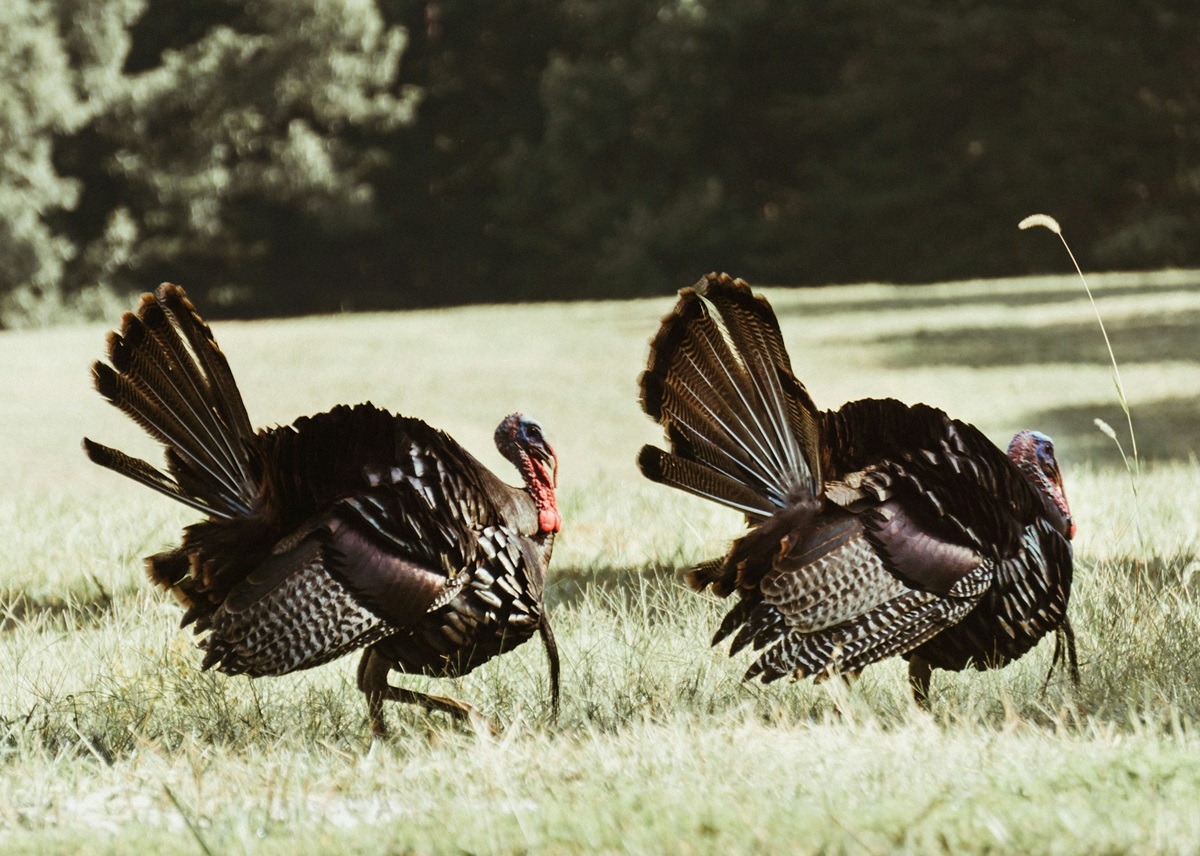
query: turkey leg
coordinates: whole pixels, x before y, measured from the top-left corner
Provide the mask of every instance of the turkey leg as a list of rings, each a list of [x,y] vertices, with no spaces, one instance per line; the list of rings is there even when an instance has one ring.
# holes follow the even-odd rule
[[[367,697],[369,723],[374,736],[386,738],[388,731],[383,715],[383,701],[390,701],[420,705],[428,709],[443,711],[458,719],[469,722],[475,727],[495,733],[495,729],[479,711],[467,703],[446,697],[431,695],[391,685],[386,678],[392,669],[392,663],[369,647],[364,653],[358,669],[358,687]]]
[[[932,668],[929,662],[918,656],[912,655],[909,660],[909,683],[914,700],[919,708],[926,711],[930,710],[929,697],[929,690]]]

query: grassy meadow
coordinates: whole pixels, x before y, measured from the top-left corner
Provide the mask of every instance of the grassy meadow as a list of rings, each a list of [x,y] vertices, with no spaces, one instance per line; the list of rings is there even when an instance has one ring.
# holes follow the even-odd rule
[[[732,659],[707,644],[727,604],[683,589],[677,571],[723,550],[741,526],[737,515],[643,481],[633,463],[638,447],[659,434],[636,404],[636,380],[658,321],[675,300],[507,306],[214,325],[257,425],[283,423],[341,402],[368,400],[443,427],[505,478],[517,479],[490,442],[497,421],[518,408],[540,418],[558,452],[564,529],[556,548],[547,595],[563,661],[563,708],[550,722],[544,652],[533,642],[457,681],[393,680],[471,700],[503,727],[496,738],[411,707],[388,708],[392,739],[372,744],[351,658],[294,676],[256,681],[198,672],[199,655],[174,603],[145,580],[140,557],[172,543],[193,513],[85,461],[81,435],[157,460],[153,443],[91,390],[88,364],[103,351],[103,325],[0,332],[0,532],[0,852],[13,853],[399,853],[404,852],[1197,853],[1200,843],[1200,273],[1090,277],[1117,356],[1136,431],[1141,470],[1132,478],[1115,443],[1093,424],[1103,418],[1131,452],[1103,341],[1079,281],[1068,277],[960,283],[914,288],[859,286],[797,291],[763,289],[778,311],[797,372],[821,407],[871,395],[929,402],[977,425],[1002,446],[1017,429],[1034,426],[1054,436],[1078,528],[1072,611],[1083,683],[1077,693],[1060,671],[1045,685],[1052,640],[1004,671],[934,675],[931,714],[911,704],[901,660],[875,665],[850,692],[836,684],[740,682],[749,655]]]

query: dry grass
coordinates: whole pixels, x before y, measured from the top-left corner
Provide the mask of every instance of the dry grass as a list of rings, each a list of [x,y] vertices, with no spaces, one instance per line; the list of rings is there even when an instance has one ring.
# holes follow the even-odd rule
[[[640,443],[658,439],[634,400],[647,341],[672,300],[471,309],[217,326],[255,420],[263,424],[366,398],[443,426],[500,473],[507,466],[490,447],[495,422],[515,408],[538,415],[559,451],[565,530],[556,553],[549,596],[564,661],[564,708],[558,723],[547,722],[544,657],[532,644],[442,688],[477,702],[507,727],[495,742],[409,708],[389,711],[396,738],[371,749],[351,660],[287,678],[254,682],[203,673],[175,606],[144,582],[138,557],[172,542],[189,512],[87,464],[77,444],[82,433],[149,455],[153,447],[88,389],[87,364],[101,349],[104,329],[94,326],[1,334],[0,503],[6,538],[0,565],[0,847],[6,852],[404,852],[622,851],[743,852],[1193,852],[1200,847],[1200,747],[1198,556],[1199,531],[1200,293],[1191,274],[1089,278],[1121,364],[1144,461],[1140,540],[1120,456],[1091,420],[1121,424],[1105,350],[1086,299],[1070,279],[981,282],[908,289],[868,286],[770,294],[782,320],[798,373],[824,407],[869,394],[928,401],[975,423],[1000,443],[1021,427],[1041,427],[1056,438],[1079,528],[1072,614],[1079,633],[1084,685],[1076,697],[1059,677],[1043,692],[1050,642],[1011,668],[987,674],[935,675],[933,716],[921,714],[908,701],[900,662],[875,666],[850,695],[810,684],[745,685],[738,678],[746,665],[706,646],[723,604],[682,591],[674,570],[718,551],[739,528],[735,515],[642,482],[632,463]]]

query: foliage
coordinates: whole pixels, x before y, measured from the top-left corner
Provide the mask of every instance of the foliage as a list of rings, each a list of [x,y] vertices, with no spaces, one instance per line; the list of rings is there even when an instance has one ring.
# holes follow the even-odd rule
[[[1186,264],[1200,249],[1188,227],[1200,187],[1200,102],[1181,68],[1195,68],[1194,42],[1200,18],[1166,3],[1111,4],[1076,14],[1038,2],[883,5],[863,0],[818,4],[714,1],[668,4],[616,42],[585,40],[578,52],[553,61],[542,78],[547,130],[520,162],[520,185],[541,191],[518,196],[509,230],[539,243],[526,254],[532,265],[562,265],[604,294],[667,290],[700,270],[735,268],[760,280],[795,283],[861,280],[904,281],[992,275],[1055,263],[999,228],[1033,210],[1052,210],[1078,234],[1094,235],[1084,266],[1135,267],[1151,256],[1168,263]],[[581,30],[611,33],[603,15],[620,16],[621,4],[582,4]]]
[[[389,142],[398,168],[382,178],[380,201],[387,209],[392,232],[380,256],[394,273],[402,306],[571,295],[559,288],[565,280],[556,273],[552,280],[526,281],[515,267],[525,249],[513,240],[497,210],[513,177],[503,166],[513,146],[540,136],[544,115],[538,88],[547,63],[565,35],[559,0],[439,0],[396,0],[388,5],[395,20],[403,25],[410,37],[401,72],[402,80],[422,93],[413,124],[398,129]]]
[[[64,236],[54,233],[45,220],[49,211],[74,206],[79,190],[78,183],[58,174],[52,162],[53,134],[74,131],[84,119],[84,110],[73,88],[72,72],[65,47],[57,36],[56,21],[47,5],[36,0],[14,0],[0,8],[0,79],[8,82],[0,100],[0,234],[0,295],[6,295],[9,303],[29,300],[32,295],[54,293],[74,248]]]
[[[735,269],[758,280],[794,284],[863,280],[913,282],[1062,268],[1053,247],[1016,239],[1010,226],[1031,210],[1048,210],[1070,225],[1085,269],[1200,265],[1200,98],[1190,84],[1200,71],[1200,10],[1164,0],[1053,4],[993,0],[797,3],[786,0],[494,0],[15,0],[0,15],[6,37],[0,55],[9,97],[0,101],[0,293],[0,319],[57,317],[87,288],[125,292],[173,278],[239,314],[668,293],[703,270]]]
[[[164,50],[157,65],[126,78],[124,91],[94,125],[98,145],[112,152],[103,167],[120,189],[114,196],[125,203],[109,212],[109,225],[122,216],[136,228],[135,248],[126,263],[128,283],[187,278],[190,270],[206,271],[196,291],[220,289],[213,297],[230,302],[247,301],[246,285],[252,281],[299,312],[311,306],[314,288],[333,301],[343,295],[345,261],[333,248],[377,224],[375,190],[367,177],[389,157],[371,138],[408,120],[413,102],[394,85],[405,36],[398,28],[386,26],[371,0],[264,0],[246,5],[229,23],[216,24],[194,43]]]

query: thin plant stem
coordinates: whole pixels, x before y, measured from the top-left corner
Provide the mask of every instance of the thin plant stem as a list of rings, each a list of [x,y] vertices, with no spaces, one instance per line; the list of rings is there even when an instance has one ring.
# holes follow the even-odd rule
[[[1078,263],[1065,238],[1060,232],[1059,236],[1076,270],[1091,304],[1107,348],[1113,372],[1115,386],[1122,409],[1126,416],[1131,440],[1131,453],[1133,462],[1132,474],[1140,474],[1140,460],[1131,415],[1131,410],[1128,404],[1121,380],[1117,361],[1103,321],[1091,291]],[[1133,489],[1136,495],[1137,488],[1135,483]]]
[[[1131,442],[1132,463],[1111,428],[1101,420],[1096,420],[1098,427],[1115,442],[1129,476],[1135,511],[1134,522],[1139,545],[1144,548],[1145,544],[1140,523],[1140,501],[1137,478],[1140,473],[1140,461],[1130,408],[1121,380],[1118,363],[1096,302],[1080,266],[1062,232],[1061,227],[1054,218],[1044,214],[1034,214],[1023,219],[1018,225],[1022,230],[1037,226],[1047,228],[1059,237],[1077,273],[1094,312],[1108,352],[1118,399],[1127,421]],[[1141,575],[1135,570],[1135,585]]]

